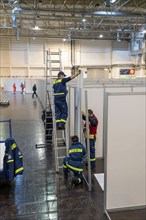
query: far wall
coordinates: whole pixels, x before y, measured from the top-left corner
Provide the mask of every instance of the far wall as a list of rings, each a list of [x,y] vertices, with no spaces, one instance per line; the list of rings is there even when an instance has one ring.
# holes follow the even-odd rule
[[[46,61],[45,52],[46,50],[51,49],[51,51],[58,51],[60,48],[62,52],[62,63],[65,71],[69,76],[71,73],[71,69],[72,65],[78,65],[87,68],[88,72],[88,75],[91,74],[91,78],[94,77],[105,78],[110,75],[104,71],[105,67],[106,66],[126,64],[131,64],[136,61],[131,58],[129,49],[129,45],[125,42],[113,42],[109,40],[100,40],[96,41],[90,40],[75,40],[75,47],[71,52],[71,42],[63,42],[62,39],[38,39],[34,40],[30,38],[20,38],[20,40],[16,40],[16,38],[12,37],[0,37],[0,77],[38,78],[44,78],[45,76]],[[115,78],[119,78],[119,70],[114,67],[111,71],[111,77]],[[143,72],[138,76],[143,76]],[[102,68],[99,70],[99,66]]]

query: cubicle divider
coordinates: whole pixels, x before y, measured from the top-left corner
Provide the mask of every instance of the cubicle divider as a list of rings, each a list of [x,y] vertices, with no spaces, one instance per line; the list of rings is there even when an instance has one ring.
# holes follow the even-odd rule
[[[46,81],[44,80],[39,80],[37,81],[37,85],[38,89],[37,87],[38,97],[41,103],[43,109],[46,109],[46,94],[47,96],[46,91]]]
[[[124,93],[106,93],[104,101],[104,145],[105,153],[104,157],[105,163],[105,173],[104,171],[105,179],[104,183],[105,187],[105,202],[104,206],[105,212],[108,218],[111,219],[109,213],[112,211],[133,209],[144,208],[146,205],[146,165],[146,134],[145,136],[146,128],[146,92],[126,92]]]
[[[82,99],[82,111],[85,111],[85,106],[84,99],[85,101],[84,92],[86,89],[88,93],[88,107],[93,110],[94,114],[97,116],[99,123],[97,133],[96,144],[95,142],[96,156],[98,158],[102,158],[104,157],[103,140],[103,121],[104,101],[104,96],[107,91],[110,92],[131,92],[132,90],[131,86],[130,85],[125,87],[123,87],[119,85],[118,87],[110,86],[109,87],[93,85],[94,86],[88,85],[84,85]],[[70,96],[70,132],[72,136],[74,133],[74,119],[75,117],[74,108],[76,104],[74,100],[75,100],[76,93],[76,87],[71,84],[70,84],[69,88]]]

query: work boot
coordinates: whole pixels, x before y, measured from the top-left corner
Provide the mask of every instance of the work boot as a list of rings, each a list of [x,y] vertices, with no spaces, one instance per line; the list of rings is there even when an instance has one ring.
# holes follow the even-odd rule
[[[76,177],[73,177],[72,180],[72,184],[78,185],[79,184],[82,182],[80,178]]]

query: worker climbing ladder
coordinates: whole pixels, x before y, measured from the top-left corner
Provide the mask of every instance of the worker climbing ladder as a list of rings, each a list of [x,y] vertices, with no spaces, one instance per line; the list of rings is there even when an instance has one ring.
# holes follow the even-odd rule
[[[47,50],[46,54],[46,113],[47,113],[47,111],[51,111],[52,122],[53,126],[52,139],[52,143],[54,147],[55,152],[55,156],[56,172],[60,172],[59,171],[63,166],[63,159],[67,154],[68,139],[67,130],[57,130],[56,127],[55,110],[54,101],[53,82],[53,77],[56,76],[59,71],[62,70],[61,53],[60,49],[56,52],[52,52],[49,50]],[[47,121],[49,121],[48,115],[46,114],[46,121],[45,127],[46,129],[46,133],[49,133],[48,135],[50,135],[50,132],[47,132],[50,129],[52,129],[52,128],[48,128],[49,127]]]

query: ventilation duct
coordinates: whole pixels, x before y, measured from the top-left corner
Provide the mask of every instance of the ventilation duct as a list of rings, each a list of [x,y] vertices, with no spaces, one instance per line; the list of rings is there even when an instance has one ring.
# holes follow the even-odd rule
[[[13,9],[12,10],[12,27],[15,28],[16,26],[16,14],[20,14],[18,13],[22,10],[19,6],[19,0],[15,0],[13,4],[15,5]]]
[[[14,0],[2,0],[2,1],[4,4],[13,3],[16,1]]]

